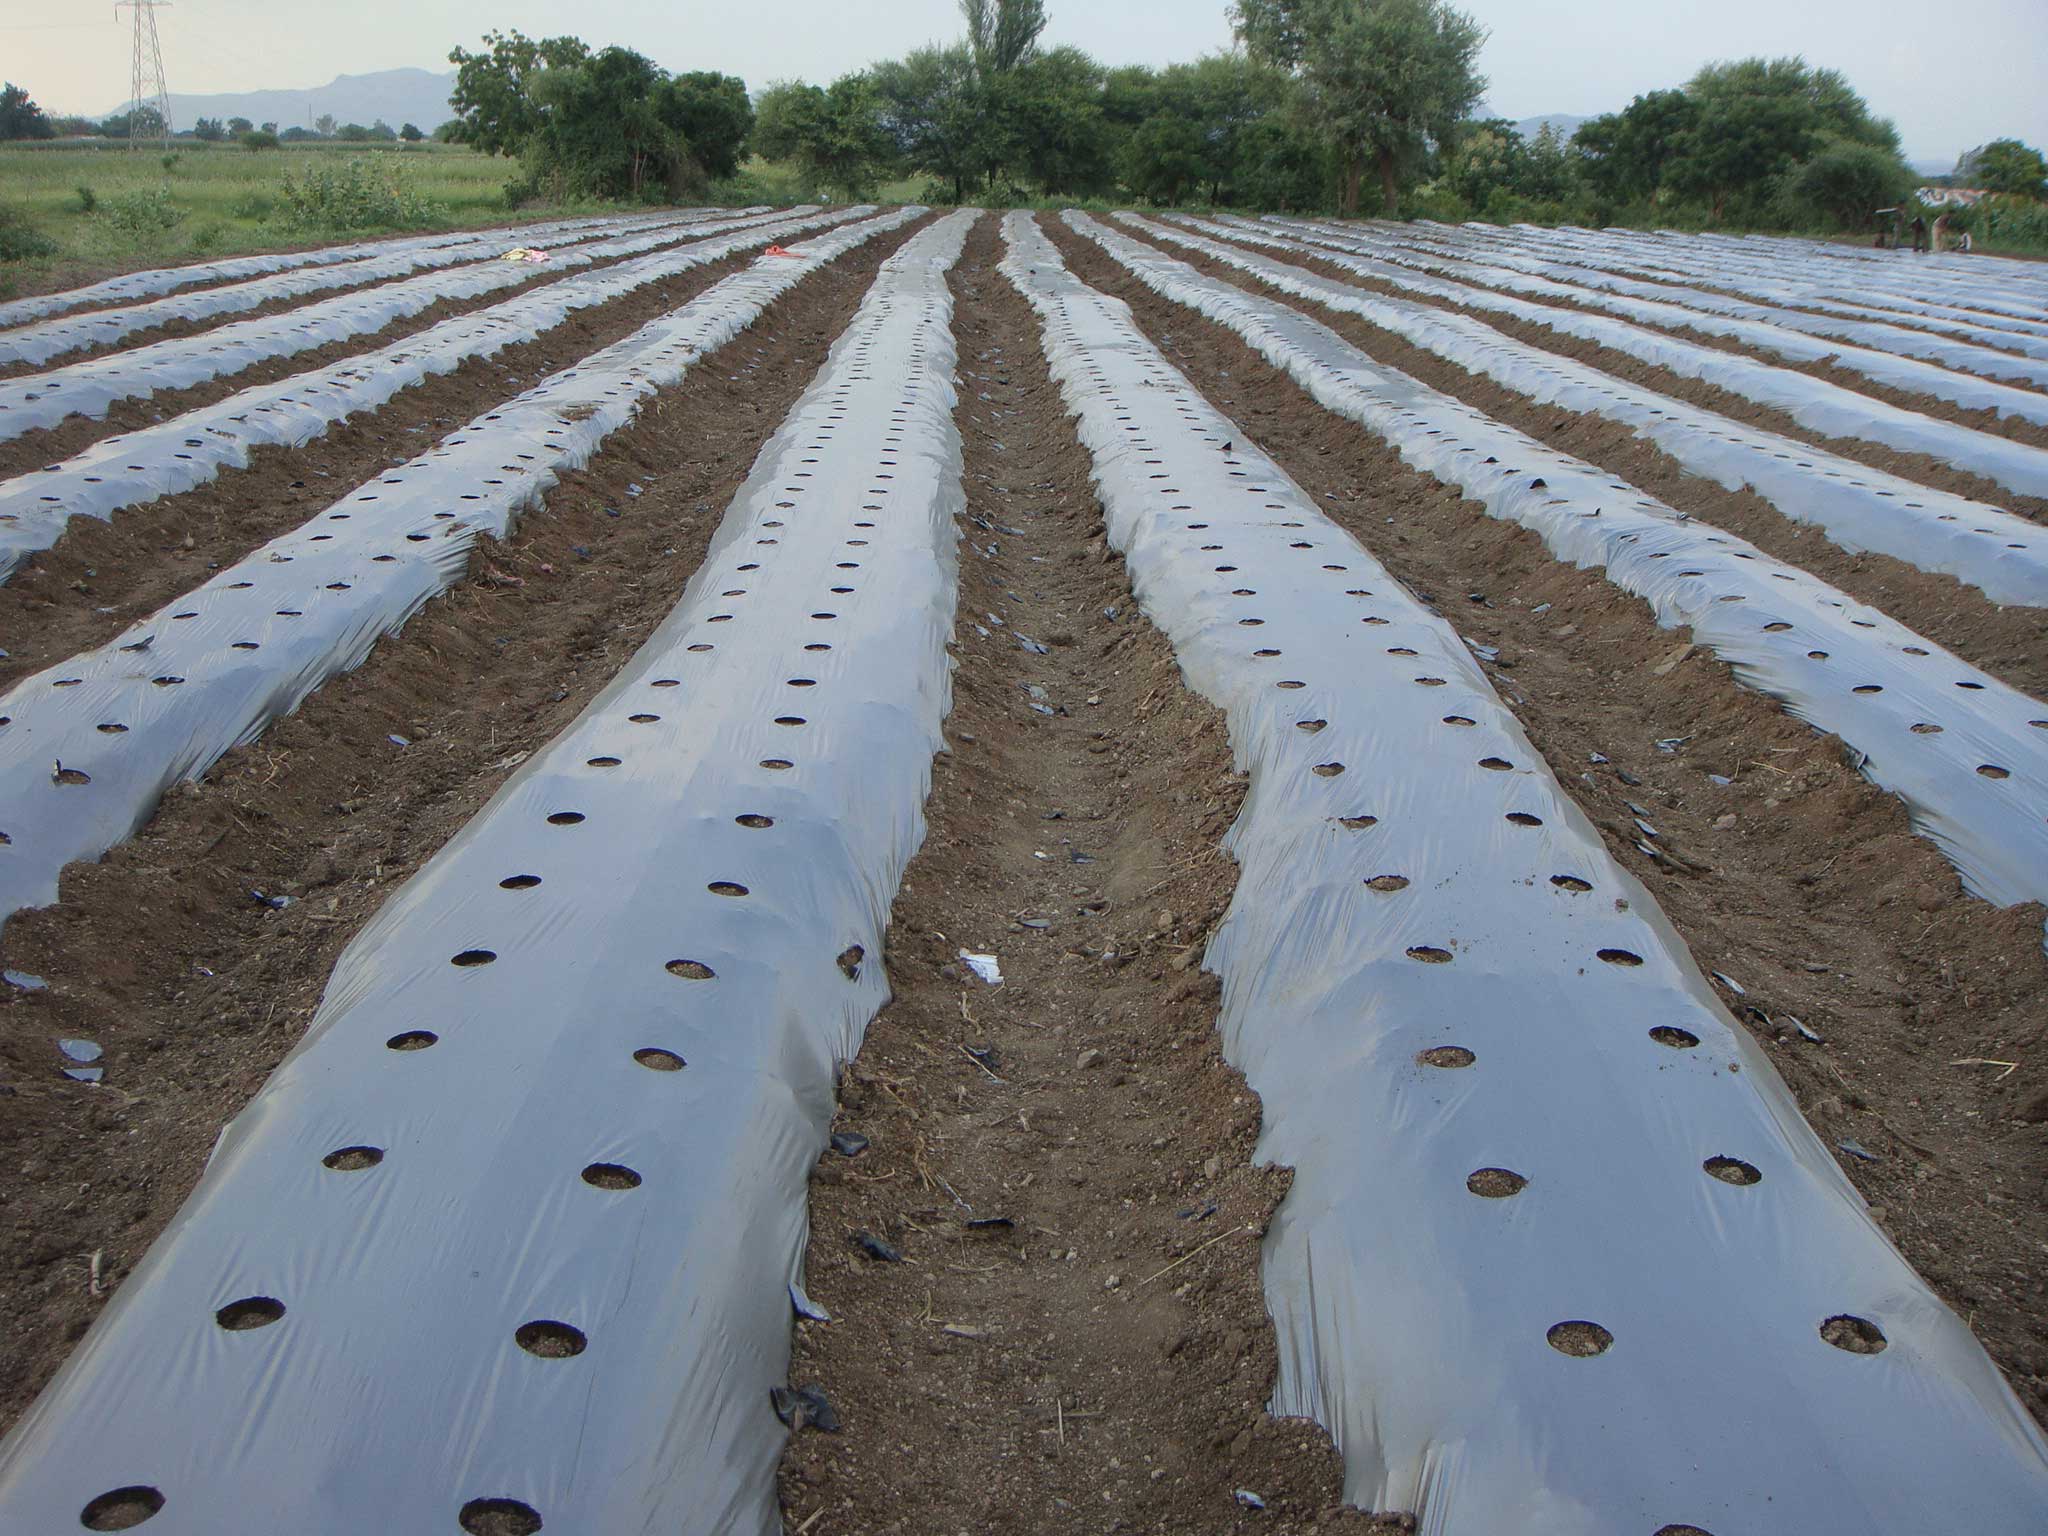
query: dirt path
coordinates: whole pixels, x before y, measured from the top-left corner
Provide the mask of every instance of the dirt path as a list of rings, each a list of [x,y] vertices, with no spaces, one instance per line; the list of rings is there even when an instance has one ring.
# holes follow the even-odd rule
[[[928,811],[930,831],[894,907],[888,959],[893,996],[844,1080],[837,1133],[868,1138],[855,1157],[827,1151],[814,1181],[807,1285],[836,1321],[800,1324],[792,1383],[821,1385],[844,1427],[796,1434],[783,1461],[784,1519],[809,1533],[1401,1530],[1337,1508],[1341,1469],[1318,1427],[1265,1415],[1277,1362],[1258,1277],[1259,1234],[1288,1181],[1284,1171],[1249,1166],[1260,1106],[1216,1049],[1217,986],[1198,960],[1236,880],[1217,843],[1243,796],[1218,715],[1183,688],[1164,640],[1138,615],[1119,560],[1106,550],[1086,463],[1045,370],[1032,314],[997,272],[996,221],[983,221],[955,275],[968,490],[954,710]],[[961,963],[960,949],[998,955],[1004,982],[991,988]],[[875,1259],[858,1234],[885,1242],[902,1260]]]
[[[1954,871],[1931,843],[1912,834],[1901,806],[1851,770],[1838,746],[1739,684],[1712,656],[1695,653],[1660,673],[1684,642],[1601,577],[1554,561],[1535,535],[1495,519],[1404,463],[1378,439],[1324,411],[1223,329],[1150,293],[1093,245],[1045,220],[1076,272],[1131,304],[1146,332],[1331,514],[1471,638],[1500,649],[1492,680],[1624,865],[1645,880],[1701,965],[1742,985],[1722,997],[1768,1051],[1823,1139],[1864,1149],[1837,1155],[1905,1256],[1971,1325],[2038,1416],[2048,1416],[2048,1088],[2048,966],[2038,905],[2002,911],[1962,895]],[[1641,854],[1634,806],[1645,806],[1665,856]],[[2020,1062],[2012,1072],[1962,1061]],[[1684,737],[1670,753],[1652,744]],[[1825,1042],[1805,1039],[1795,1017]]]
[[[48,991],[0,990],[0,1262],[0,1433],[30,1401],[193,1187],[220,1127],[238,1112],[304,1030],[338,954],[394,886],[427,859],[491,796],[521,759],[571,722],[676,601],[760,446],[807,385],[858,305],[875,268],[916,226],[878,237],[811,276],[609,441],[589,471],[569,476],[506,545],[485,545],[471,563],[476,578],[431,603],[357,671],[334,680],[250,747],[229,754],[202,782],[174,790],[138,839],[66,872],[60,905],[10,919],[0,951],[6,967],[48,979]],[[87,1037],[105,1047],[106,1083],[93,1089],[60,1077],[57,1037]],[[253,891],[292,901],[280,912],[255,901]]]

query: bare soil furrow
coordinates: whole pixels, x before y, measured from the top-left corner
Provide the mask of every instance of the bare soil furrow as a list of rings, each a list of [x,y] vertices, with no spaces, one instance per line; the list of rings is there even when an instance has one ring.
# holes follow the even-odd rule
[[[1311,314],[1375,359],[1563,451],[1599,465],[1677,509],[1747,539],[1770,554],[1801,567],[1889,614],[2022,691],[2048,700],[2048,614],[2036,609],[1999,606],[1956,578],[1934,574],[1878,552],[1846,552],[1816,528],[1791,521],[1762,497],[1748,490],[1732,492],[1685,467],[1623,424],[1556,405],[1542,405],[1351,314],[1274,291],[1250,276],[1187,248],[1149,242],[1208,273],[1243,287],[1274,293],[1281,301]],[[1119,226],[1125,234],[1144,239],[1143,232]]]
[[[2048,1039],[2048,966],[2038,905],[2001,911],[1964,896],[1946,860],[1910,830],[1901,806],[1857,775],[1836,743],[1792,719],[1595,574],[1557,563],[1533,534],[1489,518],[1450,489],[1411,471],[1385,444],[1322,410],[1226,331],[1151,294],[1095,247],[1047,221],[1066,258],[1083,277],[1130,303],[1148,334],[1402,580],[1499,656],[1489,667],[1497,687],[1623,863],[1646,880],[1702,966],[1737,983],[1723,995],[1768,1052],[1899,1248],[1973,1327],[2038,1416],[2048,1410],[2048,1280],[2038,1259],[2048,1238],[2048,1077],[2039,1056]]]
[[[18,1176],[0,1186],[0,1229],[11,1234],[0,1267],[0,1432],[27,1405],[188,1194],[222,1125],[242,1108],[309,1021],[335,958],[399,879],[415,870],[485,802],[522,758],[573,720],[676,601],[759,448],[815,374],[880,264],[912,230],[880,235],[794,288],[733,345],[706,359],[522,519],[515,538],[475,555],[469,577],[252,745],[229,754],[200,781],[172,791],[144,831],[97,863],[70,867],[58,906],[15,915],[4,933],[5,965],[46,980],[46,990],[0,992],[0,1157]],[[105,1048],[106,1082],[94,1088],[61,1077],[58,1037],[90,1038]]]
[[[0,686],[119,633],[127,625],[269,539],[303,522],[356,485],[411,459],[497,402],[615,342],[748,265],[759,253],[748,250],[576,313],[532,340],[468,362],[400,393],[380,409],[348,417],[302,448],[258,447],[245,470],[228,471],[192,491],[121,510],[109,521],[76,516],[53,547],[36,555],[0,588]],[[744,352],[761,345],[749,336],[735,345]]]
[[[1045,370],[1034,317],[999,275],[995,220],[977,230],[955,275],[968,498],[950,752],[937,764],[927,838],[896,901],[887,957],[893,995],[844,1078],[836,1129],[852,1156],[827,1150],[814,1180],[806,1287],[836,1321],[800,1323],[791,1383],[821,1385],[843,1427],[794,1435],[783,1463],[785,1523],[904,1533],[1404,1529],[1339,1508],[1339,1461],[1318,1426],[1265,1415],[1277,1364],[1259,1279],[1259,1233],[1288,1183],[1285,1170],[1251,1167],[1260,1106],[1217,1051],[1217,982],[1198,965],[1208,931],[1227,906],[1237,871],[1217,846],[1243,795],[1219,715],[1181,685],[1169,647],[1138,613],[1120,561],[1106,548],[1085,456]],[[960,950],[997,955],[1004,983],[989,987],[960,959]]]
[[[2020,496],[1981,476],[1956,469],[1928,455],[1898,452],[1861,439],[1821,437],[1785,414],[1709,384],[1686,378],[1623,353],[1488,310],[1449,303],[1428,295],[1406,292],[1304,253],[1289,252],[1282,259],[1322,276],[1386,297],[1437,307],[1469,316],[1518,341],[1592,365],[1612,375],[1764,429],[1817,445],[1867,465],[2041,520],[2048,520],[2048,498]],[[1986,426],[1983,412],[1968,412],[1939,401],[1918,396],[1892,402],[1929,416],[2046,447],[2048,434],[2016,422]],[[1161,246],[1180,259],[1236,281],[1258,281],[1232,272],[1185,248]],[[1828,380],[1877,399],[1885,396],[1858,374]],[[1134,238],[1146,238],[1144,231],[1118,226]],[[2036,436],[2022,436],[2012,429],[2019,426]],[[1328,319],[1320,305],[1317,318]]]

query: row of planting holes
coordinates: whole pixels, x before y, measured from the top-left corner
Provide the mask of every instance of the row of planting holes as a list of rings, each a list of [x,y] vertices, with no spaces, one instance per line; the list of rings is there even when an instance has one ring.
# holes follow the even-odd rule
[[[125,1530],[154,1516],[166,1503],[159,1489],[137,1485],[113,1490],[90,1501],[81,1513],[81,1524],[92,1530]],[[541,1515],[522,1501],[504,1498],[471,1499],[458,1516],[464,1530],[479,1533],[531,1533],[541,1529]],[[537,1319],[520,1325],[513,1334],[517,1346],[542,1359],[563,1359],[582,1354],[588,1337],[573,1325],[554,1319]],[[217,1325],[228,1332],[261,1329],[284,1318],[285,1304],[270,1296],[251,1296],[228,1303],[214,1314]],[[636,1170],[618,1163],[591,1163],[579,1175],[591,1187],[618,1193],[638,1188],[644,1180]],[[386,1156],[382,1148],[358,1145],[339,1148],[322,1158],[324,1167],[337,1172],[359,1172],[378,1166]],[[828,423],[845,420],[845,402],[854,385],[871,377],[865,367],[872,336],[855,346],[856,368],[833,395]],[[652,1072],[679,1072],[687,1065],[680,1055],[663,1047],[643,1047],[632,1052],[634,1061]],[[919,392],[914,384],[893,414],[881,465],[892,469],[907,413]],[[409,1053],[431,1048],[440,1038],[430,1030],[411,1028],[384,1042],[391,1051]],[[690,982],[716,979],[713,968],[701,961],[679,957],[664,963],[667,973]],[[866,951],[856,943],[835,956],[835,965],[849,981],[858,981]],[[494,951],[474,947],[451,956],[451,963],[463,969],[490,964],[498,957]],[[543,884],[541,876],[518,873],[498,882],[505,890],[528,890]],[[713,894],[734,899],[750,895],[748,886],[716,880],[706,887]],[[770,816],[745,812],[734,819],[743,828],[766,830],[775,824]],[[571,827],[587,819],[581,811],[558,811],[545,818],[550,825]],[[927,355],[921,338],[912,347],[911,376],[918,376]],[[826,424],[808,449],[823,450],[838,428]],[[622,758],[601,755],[588,760],[589,767],[619,767]],[[760,765],[774,770],[794,767],[787,759],[768,759]],[[627,717],[631,723],[653,723],[660,716],[637,712]],[[679,686],[677,678],[653,680],[654,689]],[[815,686],[814,679],[790,679],[791,687]],[[831,646],[813,641],[805,651],[826,651]],[[782,717],[777,724],[802,725],[800,717]],[[927,322],[934,318],[934,308],[928,301],[922,315]],[[712,650],[710,644],[690,645],[692,653]],[[738,567],[742,572],[760,568],[751,561]],[[879,503],[865,505],[863,510],[881,511]],[[870,487],[874,495],[888,494],[882,487]],[[874,523],[861,520],[855,527],[872,528]],[[801,487],[785,486],[785,492],[800,493]],[[809,478],[813,472],[803,469],[796,477]],[[833,592],[848,593],[851,587],[834,587]]]
[[[1872,1321],[1852,1314],[1837,1314],[1822,1321],[1818,1330],[1823,1341],[1848,1353],[1875,1354],[1887,1347],[1886,1337]],[[1612,1333],[1599,1323],[1575,1318],[1551,1326],[1545,1340],[1560,1353],[1584,1359],[1604,1353],[1614,1342]],[[1489,1200],[1511,1198],[1527,1186],[1528,1178],[1507,1168],[1489,1167],[1476,1170],[1466,1179],[1469,1192]],[[1746,1187],[1761,1183],[1763,1173],[1745,1160],[1717,1154],[1702,1162],[1703,1173],[1731,1186]],[[1478,1058],[1468,1047],[1446,1046],[1426,1049],[1415,1059],[1423,1066],[1451,1070],[1472,1066]],[[1701,1041],[1693,1033],[1670,1025],[1649,1029],[1649,1039],[1672,1049],[1695,1049]],[[1174,392],[1175,408],[1202,442],[1216,444],[1218,434],[1202,423],[1182,392]],[[1643,957],[1623,948],[1601,948],[1596,958],[1619,968],[1640,968]],[[1391,895],[1409,887],[1408,877],[1384,873],[1363,882],[1370,891]],[[1413,946],[1405,953],[1421,963],[1447,964],[1455,958],[1449,950],[1434,946]],[[1552,875],[1550,884],[1573,895],[1591,892],[1592,884],[1576,874]],[[1335,818],[1348,829],[1363,830],[1379,824],[1375,815],[1352,815]],[[1683,1525],[1662,1527],[1654,1536],[1707,1536],[1701,1528]],[[1499,756],[1481,758],[1477,765],[1486,771],[1509,772],[1515,765]],[[1092,364],[1087,366],[1102,395],[1114,394],[1104,369]],[[1343,763],[1329,762],[1312,768],[1316,775],[1331,779],[1344,773]],[[1541,826],[1541,818],[1517,811],[1506,818],[1517,826]],[[1119,406],[1113,416],[1128,434],[1141,432]],[[1443,723],[1456,727],[1474,727],[1472,717],[1445,715]],[[1296,724],[1312,734],[1327,726],[1326,720],[1305,720]],[[1421,686],[1444,686],[1447,680],[1425,675],[1414,680]],[[1252,652],[1255,658],[1277,657],[1282,652],[1266,647]],[[1246,478],[1237,459],[1225,459],[1235,477]],[[1389,655],[1416,656],[1410,647],[1391,647]],[[1141,436],[1132,446],[1144,452],[1157,451]],[[1275,686],[1300,690],[1302,681],[1286,679]],[[1157,383],[1173,387],[1157,369],[1148,369]],[[1223,545],[1201,545],[1203,552],[1221,552]],[[1206,530],[1207,523],[1187,523],[1189,531]],[[1284,503],[1267,502],[1266,509],[1285,510]],[[1297,541],[1290,548],[1312,548],[1308,541]],[[1217,566],[1218,573],[1233,571],[1235,566]],[[1326,565],[1328,571],[1343,572],[1342,566]],[[1183,502],[1172,510],[1193,510]],[[1265,495],[1265,486],[1247,489]],[[1346,595],[1369,596],[1356,590]]]

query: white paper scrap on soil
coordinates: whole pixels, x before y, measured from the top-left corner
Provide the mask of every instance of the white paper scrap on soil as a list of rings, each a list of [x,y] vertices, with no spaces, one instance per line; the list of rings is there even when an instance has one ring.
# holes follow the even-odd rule
[[[639,229],[562,251],[543,271],[523,263],[483,260],[372,287],[269,315],[251,317],[186,337],[174,337],[39,372],[0,380],[0,442],[54,427],[72,415],[102,419],[112,404],[229,377],[259,363],[370,335],[445,301],[465,301],[534,281],[537,276],[601,260],[611,260],[725,230],[766,222],[753,217],[707,224],[699,220]]]
[[[961,475],[947,272],[976,214],[959,213],[918,234],[890,259],[820,375],[764,449],[679,606],[572,727],[527,762],[469,825],[393,897],[342,955],[307,1036],[232,1127],[199,1188],[0,1451],[0,1530],[72,1531],[97,1497],[127,1487],[161,1502],[150,1536],[337,1535],[494,1529],[770,1536],[781,1529],[773,1473],[786,1436],[769,1397],[784,1382],[807,1229],[807,1176],[829,1130],[837,1072],[888,995],[880,947],[896,885],[924,833],[922,809],[948,703]]]
[[[697,361],[747,329],[768,305],[814,271],[872,237],[922,215],[908,208],[849,224],[756,262],[669,314],[485,413],[431,451],[376,478],[298,528],[265,544],[106,644],[24,679],[0,697],[0,831],[10,839],[0,863],[0,924],[20,908],[56,901],[61,867],[75,859],[96,858],[142,826],[170,786],[203,773],[222,753],[254,739],[329,678],[359,665],[374,644],[463,574],[478,536],[503,539],[520,513],[540,499],[564,470],[579,468],[660,389],[677,383]]]
[[[245,468],[256,447],[301,447],[350,415],[376,409],[406,389],[479,358],[534,339],[575,313],[749,248],[857,216],[846,209],[779,220],[659,248],[650,254],[545,283],[482,310],[450,318],[413,335],[322,369],[246,389],[158,424],[97,441],[62,463],[0,481],[0,581],[9,578],[26,557],[55,543],[75,515],[108,519],[118,510],[184,492],[212,480],[224,469]],[[626,253],[601,249],[569,256],[560,266],[579,267],[595,256]]]
[[[1683,626],[1734,668],[1738,680],[1784,702],[1789,712],[1852,747],[1860,772],[1904,801],[1915,830],[1933,841],[1959,870],[1968,891],[2001,905],[2048,900],[2048,705],[2021,693],[1868,605],[1709,524],[1680,514],[1595,466],[1551,448],[1374,360],[1301,311],[1216,278],[1081,215],[1068,220],[1156,292],[1225,326],[1326,408],[1389,441],[1409,463],[1483,505],[1488,514],[1532,529],[1556,557],[1603,572],[1616,586],[1648,602],[1663,626]]]
[[[2048,607],[2048,531],[2032,520],[1870,466],[1649,389],[1570,358],[1511,338],[1474,316],[1380,294],[1190,232],[1202,229],[1240,241],[1309,255],[1303,243],[1273,234],[1271,226],[1180,217],[1168,225],[1121,214],[1123,222],[1249,273],[1288,294],[1359,316],[1410,343],[1541,404],[1555,404],[1620,422],[1687,468],[1732,490],[1751,488],[1789,518],[1821,527],[1831,541],[1852,552],[1873,549],[1931,572],[1952,575],[1976,587],[1997,604]],[[1349,265],[1341,254],[1313,252],[1336,265]]]
[[[1746,1536],[1920,1536],[1932,1530],[2022,1532],[2048,1518],[2048,1445],[1975,1340],[1892,1249],[1762,1053],[1724,1011],[1648,893],[1612,860],[1449,625],[1417,601],[1162,359],[1119,302],[1077,283],[1027,216],[1011,215],[1005,271],[1040,313],[1055,377],[1092,455],[1110,535],[1193,687],[1223,708],[1251,790],[1228,841],[1243,874],[1205,962],[1222,976],[1224,1048],[1264,1101],[1263,1155],[1296,1170],[1265,1247],[1265,1292],[1279,1332],[1281,1378],[1272,1410],[1321,1420],[1346,1458],[1346,1498],[1367,1508],[1413,1510],[1430,1536],[1641,1536],[1675,1525]],[[1851,1316],[1883,1332],[1882,1353],[1851,1353],[1823,1336],[1857,1339]]]

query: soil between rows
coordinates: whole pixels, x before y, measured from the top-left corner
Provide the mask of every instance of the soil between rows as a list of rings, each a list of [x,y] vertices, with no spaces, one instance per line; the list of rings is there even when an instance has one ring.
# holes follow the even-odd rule
[[[1775,367],[1794,371],[1914,412],[1956,421],[1981,431],[2039,447],[2048,447],[2048,429],[2017,418],[2003,417],[1994,409],[1971,409],[1926,393],[1886,384],[1845,365],[1824,358],[1816,361],[1798,360],[1738,339],[1699,328],[1713,318],[1702,312],[1697,323],[1674,320],[1651,321],[1605,309],[1597,303],[1597,290],[1591,290],[1585,302],[1555,295],[1516,293],[1512,296],[1564,312],[1596,316],[1636,326],[1653,335],[1665,335]],[[2018,381],[1987,378],[1963,369],[1942,369],[1958,376],[2038,394],[2041,390]],[[1808,339],[1849,349],[1862,345],[1850,339],[1814,336]],[[1899,354],[1903,361],[1929,362]],[[1450,279],[1479,287],[1466,279]]]
[[[1826,437],[1805,427],[1786,414],[1723,389],[1641,361],[1624,352],[1568,336],[1532,322],[1399,289],[1303,252],[1259,250],[1254,253],[1293,265],[1384,298],[1397,299],[1463,314],[1523,343],[1582,362],[1611,375],[1757,427],[1818,446],[1847,459],[2040,520],[2048,521],[2048,498],[2021,496],[1990,480],[1925,454],[1900,452],[1863,439]],[[1940,401],[1917,397],[1909,408],[1929,416],[1980,429],[1982,413],[1969,413]],[[1878,398],[1868,379],[1853,375],[1843,387]],[[1183,260],[1198,261],[1197,253],[1166,243],[1161,246]],[[1259,283],[1252,275],[1228,269],[1233,281]],[[1118,225],[1125,232],[1144,239],[1142,232]]]
[[[1106,548],[1087,461],[1045,368],[1033,314],[994,268],[1002,253],[996,219],[981,221],[954,275],[967,491],[950,752],[937,763],[926,838],[895,901],[887,955],[893,997],[844,1075],[836,1131],[870,1138],[856,1157],[826,1151],[814,1175],[806,1286],[837,1320],[799,1323],[791,1383],[821,1385],[844,1427],[793,1435],[781,1470],[785,1525],[817,1533],[1403,1530],[1339,1507],[1342,1466],[1318,1426],[1265,1414],[1278,1362],[1259,1277],[1259,1236],[1289,1181],[1284,1170],[1250,1167],[1260,1105],[1217,1051],[1217,982],[1198,963],[1237,876],[1217,844],[1244,795],[1219,715],[1181,684],[1169,647],[1136,610],[1120,560]],[[961,949],[998,956],[1004,984],[988,987],[958,957]],[[859,1232],[900,1250],[901,1263],[865,1256]],[[1263,1515],[1236,1497],[1241,1488],[1265,1500]]]
[[[1999,606],[1953,577],[1929,573],[1893,557],[1871,552],[1853,554],[1832,543],[1819,528],[1794,522],[1753,491],[1729,492],[1708,477],[1689,472],[1680,462],[1624,424],[1555,404],[1544,405],[1422,349],[1354,314],[1293,297],[1207,256],[1126,231],[1208,274],[1309,313],[1368,355],[1560,451],[1577,456],[1699,520],[1742,538],[1883,611],[2023,692],[2048,699],[2048,610]]]
[[[1872,1158],[1837,1152],[1880,1223],[1917,1269],[1971,1325],[2037,1417],[2048,1417],[2048,1132],[2048,968],[2041,905],[2000,910],[1963,895],[1953,870],[1932,844],[1911,833],[1902,805],[1851,770],[1839,746],[1739,684],[1709,653],[1694,652],[1659,675],[1684,642],[1601,577],[1554,561],[1537,538],[1409,468],[1385,443],[1322,409],[1224,329],[1152,294],[1094,245],[1042,219],[1076,273],[1130,304],[1143,329],[1312,496],[1411,589],[1501,656],[1486,670],[1560,780],[1600,829],[1613,856],[1646,882],[1703,969],[1733,977],[1745,991],[1721,993],[1791,1085],[1809,1122],[1831,1147],[1853,1142]],[[1657,858],[1640,853],[1635,804],[1659,830]],[[1795,1017],[1825,1042],[1804,1039]]]
[[[77,516],[51,548],[30,558],[0,590],[0,687],[114,636],[136,620],[203,582],[207,575],[305,522],[370,479],[427,451],[488,409],[680,306],[752,262],[758,252],[747,250],[575,313],[538,336],[404,390],[378,409],[349,416],[301,447],[258,447],[246,469],[228,469],[189,492],[118,510],[110,520]]]
[[[321,371],[415,335],[443,321],[479,311],[521,296],[552,281],[598,272],[653,253],[647,251],[635,256],[614,258],[567,271],[538,269],[522,283],[473,298],[440,300],[424,310],[375,331],[364,332],[284,356],[268,358],[185,389],[173,389],[113,402],[103,417],[70,414],[53,427],[32,431],[0,444],[0,476],[22,475],[62,461],[107,438],[152,426],[251,388]],[[729,270],[752,257],[744,252],[713,265]],[[681,275],[687,277],[712,268],[700,268]]]
[[[189,1193],[222,1124],[236,1115],[305,1029],[338,953],[388,894],[457,831],[527,754],[566,728],[674,604],[761,445],[814,375],[881,263],[917,226],[878,236],[802,281],[730,345],[709,356],[521,521],[510,541],[478,550],[469,580],[427,606],[356,671],[332,681],[252,745],[229,754],[200,782],[174,789],[144,831],[97,863],[69,867],[58,906],[16,915],[0,940],[5,966],[46,979],[48,991],[0,989],[0,1121],[0,1303],[0,1434],[33,1398]],[[61,1077],[57,1038],[86,1037],[105,1047],[106,1083],[94,1088]],[[256,891],[292,899],[280,912],[253,899]]]

